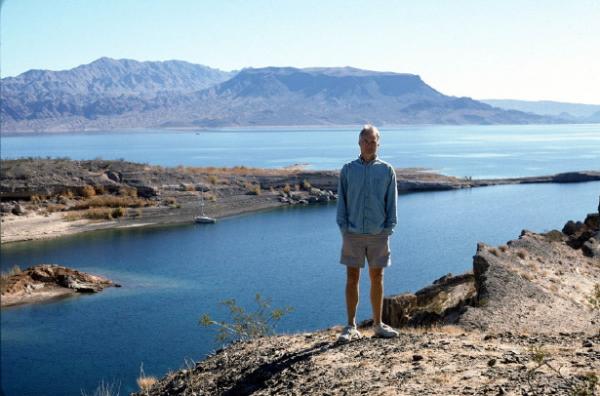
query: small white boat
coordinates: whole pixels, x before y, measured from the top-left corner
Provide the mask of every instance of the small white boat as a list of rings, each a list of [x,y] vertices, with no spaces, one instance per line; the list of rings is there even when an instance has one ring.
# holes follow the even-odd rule
[[[196,216],[194,220],[197,223],[216,223],[216,219],[207,216],[201,215],[197,216]]]
[[[216,219],[213,218],[205,215],[204,210],[203,191],[201,191],[201,201],[200,205],[201,209],[201,214],[195,217],[194,219],[195,223],[208,224],[212,223],[216,223]]]

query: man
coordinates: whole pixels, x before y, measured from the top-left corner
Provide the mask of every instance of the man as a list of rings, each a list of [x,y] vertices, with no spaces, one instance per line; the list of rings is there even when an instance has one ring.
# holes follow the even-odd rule
[[[397,336],[398,332],[386,324],[382,323],[383,287],[383,269],[391,265],[389,245],[389,239],[397,222],[396,206],[397,196],[396,174],[392,166],[376,157],[380,135],[378,129],[371,125],[365,125],[359,134],[360,157],[344,165],[341,170],[338,187],[337,222],[343,237],[343,242],[340,263],[347,266],[347,279],[345,292],[348,322],[338,339],[341,343],[362,337],[356,326],[356,311],[359,299],[359,285],[360,269],[364,267],[366,258],[369,265],[369,274],[371,283],[370,296],[373,313],[374,335],[388,338]]]

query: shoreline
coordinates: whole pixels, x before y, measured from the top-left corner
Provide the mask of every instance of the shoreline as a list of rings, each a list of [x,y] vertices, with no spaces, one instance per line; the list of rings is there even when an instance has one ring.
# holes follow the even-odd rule
[[[148,132],[175,132],[179,131],[187,133],[192,132],[219,132],[270,129],[268,130],[314,130],[326,128],[329,129],[350,129],[354,130],[361,125],[355,124],[310,124],[302,125],[293,124],[289,125],[250,125],[244,126],[236,125],[217,127],[200,127],[191,125],[173,126],[148,126],[113,128],[105,128],[71,129],[73,128],[61,129],[33,130],[29,129],[1,132],[0,137],[36,136],[43,135],[68,134],[89,133],[125,133]],[[544,123],[522,123],[474,124],[445,124],[427,123],[405,124],[382,124],[381,129],[392,128],[435,127],[452,127],[475,126],[479,127],[494,126],[544,126],[567,125],[599,125],[600,123],[588,122],[582,122],[564,121],[566,122]]]
[[[121,161],[98,160],[82,161],[59,159],[1,160],[3,170],[0,188],[2,207],[1,245],[18,242],[49,239],[91,231],[113,229],[143,228],[194,223],[194,217],[200,213],[200,197],[204,196],[206,215],[218,219],[289,206],[303,206],[335,202],[339,172],[329,170],[317,171],[298,168],[281,169],[235,167],[231,168],[203,168],[183,167],[171,168]],[[492,179],[470,179],[443,175],[415,168],[396,169],[398,194],[443,191],[510,184],[565,183],[600,181],[600,171],[583,171],[544,176]],[[104,206],[105,210],[119,209],[119,217],[94,220],[82,217],[82,205],[96,198],[135,201],[135,206]],[[123,189],[134,190],[135,197],[123,196]],[[82,193],[85,189],[92,190],[91,198]]]

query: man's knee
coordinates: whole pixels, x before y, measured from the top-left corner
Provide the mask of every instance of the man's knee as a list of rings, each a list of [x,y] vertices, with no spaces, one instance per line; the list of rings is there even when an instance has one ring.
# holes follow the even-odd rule
[[[383,282],[383,275],[384,269],[382,268],[369,268],[369,272],[370,278],[372,283],[379,283]]]
[[[360,268],[347,267],[347,283],[350,284],[356,284],[359,282],[360,276]]]

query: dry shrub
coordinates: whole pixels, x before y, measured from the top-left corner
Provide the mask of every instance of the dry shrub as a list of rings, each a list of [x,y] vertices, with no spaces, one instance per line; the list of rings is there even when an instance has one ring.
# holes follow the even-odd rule
[[[210,192],[208,193],[204,193],[204,199],[212,202],[216,202],[217,200],[217,196],[214,192]]]
[[[138,385],[143,392],[148,392],[151,387],[156,383],[158,382],[157,378],[153,376],[147,376],[144,372],[143,368],[143,364],[142,362],[140,369],[140,375],[137,379],[136,381]]]
[[[138,196],[138,193],[136,188],[127,186],[124,186],[119,188],[119,195],[125,197],[134,197],[134,198]]]
[[[85,198],[90,198],[96,195],[96,191],[94,187],[90,185],[85,185],[82,189],[80,195]]]
[[[518,253],[516,253],[519,258],[524,259],[528,256],[527,255],[525,251],[521,249],[516,252]]]
[[[256,195],[260,195],[262,192],[261,188],[259,184],[254,184],[249,182],[245,182],[244,185],[244,186],[249,192],[250,193]]]
[[[86,209],[93,208],[110,207],[114,208],[119,207],[143,207],[152,205],[152,203],[146,200],[130,196],[122,196],[103,195],[99,196],[95,196],[91,198],[84,201],[80,202],[75,205],[74,209]]]
[[[108,208],[92,208],[87,210],[82,213],[82,217],[89,219],[96,220],[112,220],[112,209]]]
[[[503,245],[499,246],[500,251],[504,253],[505,252],[508,250],[508,246],[506,245]]]
[[[113,218],[117,218],[122,217],[125,215],[125,212],[124,208],[120,207],[117,207],[112,210],[111,214]]]
[[[218,177],[214,175],[209,175],[208,179],[211,184],[216,185],[219,181]]]
[[[294,173],[294,170],[290,169],[272,168],[267,169],[263,168],[254,168],[243,166],[235,166],[230,168],[226,167],[178,167],[175,169],[183,173],[203,174],[210,175],[225,175],[225,176],[233,174],[238,175],[245,175],[254,176],[263,175],[275,176],[288,175]]]
[[[37,195],[32,195],[30,198],[30,202],[33,204],[38,204],[42,202],[43,200],[43,198],[41,196]]]
[[[47,212],[51,213],[59,211],[63,211],[66,207],[66,205],[60,204],[48,204],[46,208]]]
[[[497,249],[495,248],[491,248],[490,247],[489,252],[492,254],[496,256],[500,255],[499,254]]]
[[[291,190],[291,188],[289,184],[286,184],[283,188],[283,192],[285,193],[289,193]]]
[[[3,271],[0,275],[3,278],[1,279],[6,279],[10,277],[11,276],[18,274],[22,272],[21,268],[17,265],[13,265],[8,271],[4,272]]]
[[[82,211],[74,212],[70,212],[64,215],[64,219],[68,221],[73,221],[82,219],[101,220],[111,220],[118,217],[122,217],[125,213],[125,209],[118,207],[120,208],[92,208]]]
[[[306,190],[310,190],[310,189],[312,186],[310,182],[307,181],[309,180],[304,179],[303,182],[303,188]]]

